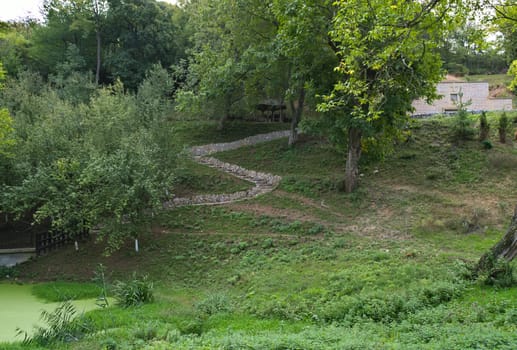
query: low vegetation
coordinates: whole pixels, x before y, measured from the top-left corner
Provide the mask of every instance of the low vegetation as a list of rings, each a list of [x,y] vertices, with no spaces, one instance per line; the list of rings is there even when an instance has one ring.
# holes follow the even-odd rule
[[[453,128],[454,120],[448,117],[413,122],[411,136],[383,161],[364,158],[359,192],[346,195],[337,189],[342,173],[341,154],[321,138],[305,138],[294,149],[279,141],[217,154],[218,158],[247,167],[284,176],[279,189],[256,199],[217,207],[183,207],[155,216],[151,229],[140,237],[141,252],[136,253],[129,243],[110,256],[104,256],[102,247],[92,242],[82,246],[79,252],[70,247],[16,268],[18,279],[22,281],[53,279],[86,281],[97,276],[95,287],[99,285],[97,263],[107,266],[103,281],[108,285],[118,284],[124,295],[135,296],[141,279],[128,277],[135,273],[153,283],[153,303],[116,305],[90,312],[76,320],[90,329],[72,342],[59,338],[52,340],[52,349],[233,349],[238,348],[267,349],[513,349],[517,341],[517,300],[514,281],[514,263],[507,266],[502,279],[493,280],[489,275],[473,279],[471,269],[479,259],[505,232],[517,192],[511,175],[517,167],[517,153],[511,140],[504,145],[498,141],[498,114],[487,113],[492,149],[486,150],[477,139],[457,141]],[[73,295],[74,283],[52,283],[37,288],[62,290],[55,295]],[[23,349],[47,347],[34,342]],[[23,345],[11,344],[6,349],[19,349]],[[479,116],[469,116],[474,126]]]

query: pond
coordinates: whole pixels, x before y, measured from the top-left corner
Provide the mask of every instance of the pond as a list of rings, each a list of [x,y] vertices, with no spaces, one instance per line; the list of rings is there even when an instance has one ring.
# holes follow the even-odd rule
[[[0,343],[4,342],[21,341],[23,337],[16,337],[16,329],[18,328],[31,333],[35,325],[41,325],[40,316],[42,310],[53,311],[60,303],[47,303],[35,297],[32,293],[32,285],[21,285],[0,283]],[[81,300],[73,301],[73,303],[79,313],[91,310],[97,307],[94,299]]]

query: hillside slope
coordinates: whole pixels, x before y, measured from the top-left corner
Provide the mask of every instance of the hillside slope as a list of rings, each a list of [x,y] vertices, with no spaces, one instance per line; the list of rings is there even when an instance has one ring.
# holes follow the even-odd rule
[[[220,206],[185,207],[162,213],[141,237],[141,251],[135,254],[130,244],[109,257],[104,257],[102,246],[91,243],[82,246],[79,252],[67,249],[50,254],[18,268],[19,279],[25,280],[89,280],[99,262],[107,266],[110,280],[126,279],[132,271],[148,275],[155,283],[156,302],[139,307],[126,309],[115,307],[88,313],[93,332],[78,342],[50,345],[54,349],[515,349],[517,342],[517,287],[501,288],[466,279],[468,267],[503,235],[517,197],[517,185],[513,176],[517,170],[517,149],[514,144],[503,144],[493,141],[494,148],[486,151],[477,141],[455,142],[451,137],[450,119],[436,119],[414,122],[410,141],[397,146],[395,153],[383,161],[366,160],[362,167],[360,190],[347,196],[337,189],[343,174],[344,158],[324,140],[307,138],[294,148],[288,148],[286,139],[218,154],[216,158],[251,169],[281,175],[283,179],[278,189],[257,199]],[[30,348],[14,344],[6,349]]]

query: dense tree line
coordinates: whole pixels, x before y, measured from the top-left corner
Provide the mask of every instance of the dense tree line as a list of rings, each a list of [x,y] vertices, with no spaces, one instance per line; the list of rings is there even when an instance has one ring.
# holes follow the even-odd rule
[[[153,0],[45,0],[43,8],[44,22],[40,23],[33,21],[1,23],[0,28],[0,59],[4,64],[8,74],[13,75],[26,68],[36,71],[46,78],[66,75],[71,72],[90,73],[94,75],[96,83],[109,84],[120,79],[128,89],[135,90],[153,64],[159,63],[167,68],[185,58],[188,47],[188,35],[185,29],[186,18],[184,12],[176,6]]]

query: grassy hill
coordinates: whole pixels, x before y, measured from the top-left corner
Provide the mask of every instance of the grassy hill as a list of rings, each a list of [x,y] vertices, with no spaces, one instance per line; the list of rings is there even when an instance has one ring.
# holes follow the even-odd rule
[[[517,147],[513,143],[501,144],[496,141],[495,120],[492,115],[492,149],[486,151],[478,141],[455,142],[452,137],[451,120],[444,118],[415,121],[409,141],[396,147],[396,152],[382,162],[366,159],[361,166],[361,183],[357,193],[345,194],[338,190],[344,171],[344,156],[335,151],[325,140],[306,137],[294,148],[288,148],[286,139],[218,154],[219,159],[249,168],[284,176],[280,187],[273,192],[255,199],[222,206],[185,207],[162,213],[140,237],[141,252],[135,253],[130,242],[120,251],[106,258],[101,245],[92,242],[82,245],[78,253],[72,247],[60,250],[19,267],[16,271],[19,281],[62,281],[58,284],[45,284],[39,289],[53,290],[59,295],[91,279],[99,262],[106,266],[108,281],[129,279],[132,273],[147,274],[154,283],[155,302],[138,307],[122,308],[114,306],[86,314],[89,333],[78,342],[52,344],[40,348],[68,349],[515,349],[517,345],[517,289],[492,286],[467,279],[468,267],[498,240],[506,230],[517,196]],[[185,124],[178,128],[178,140],[186,144],[227,141],[280,128],[278,124],[234,125],[223,135],[216,132],[213,125],[206,124],[201,128]],[[190,177],[186,176],[180,186],[185,193],[201,193],[238,189],[247,185],[188,163]],[[38,349],[37,345],[10,344],[3,349]],[[214,176],[218,181],[206,184]],[[99,292],[89,284],[84,287]]]

